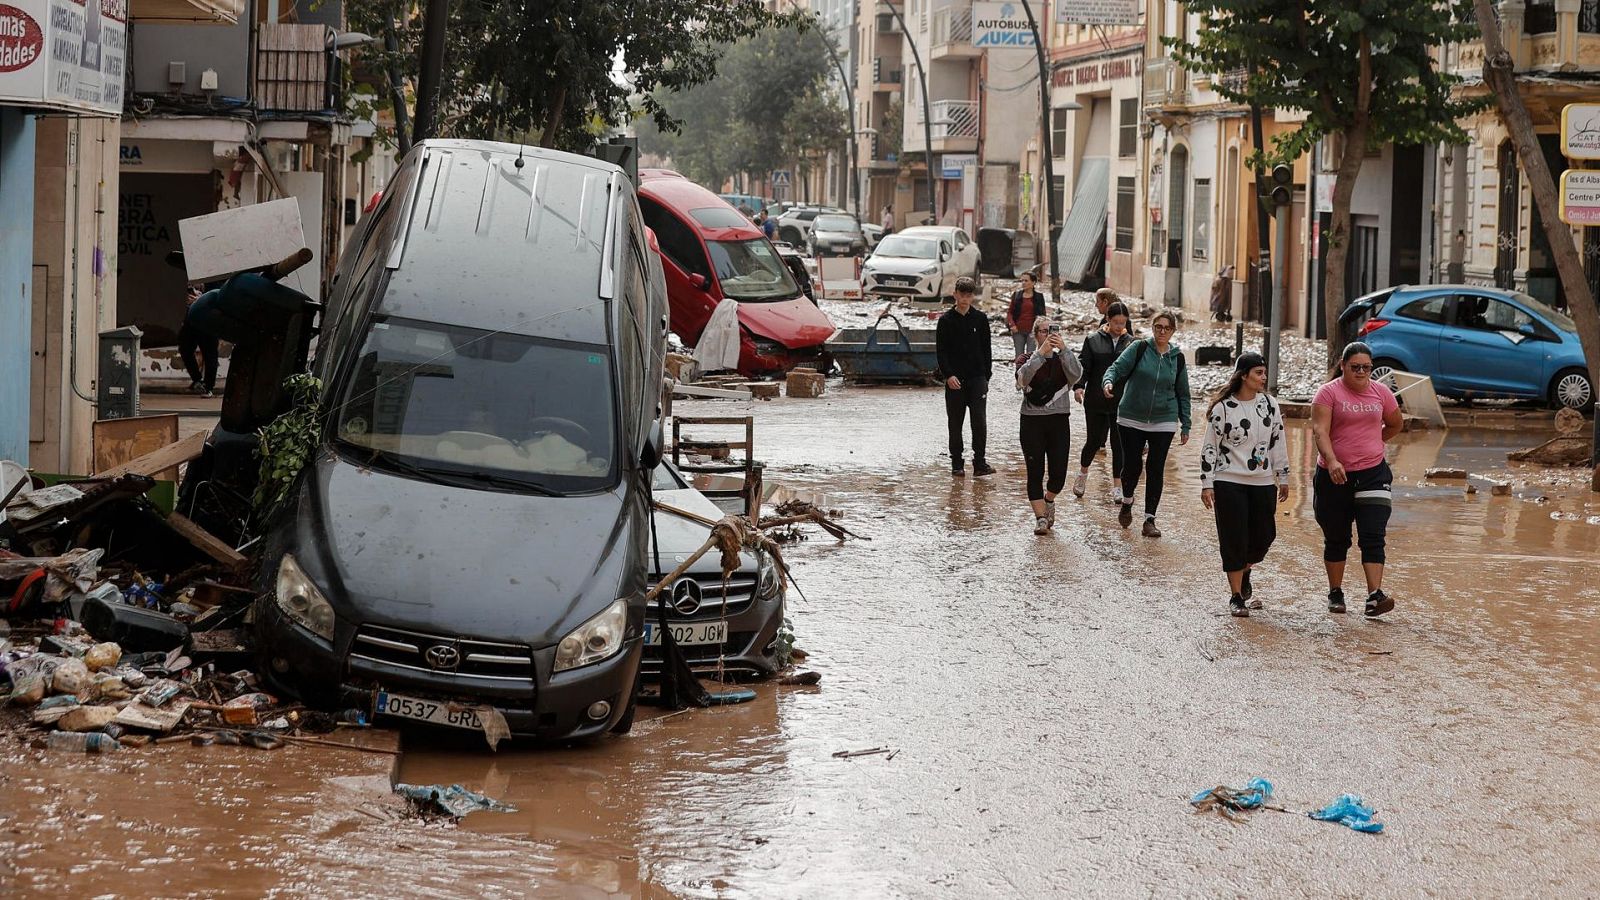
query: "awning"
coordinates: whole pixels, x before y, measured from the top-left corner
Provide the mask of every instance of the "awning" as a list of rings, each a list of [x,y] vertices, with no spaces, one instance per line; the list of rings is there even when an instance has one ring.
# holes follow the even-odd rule
[[[1108,209],[1109,177],[1109,158],[1085,158],[1082,163],[1071,207],[1063,226],[1056,250],[1060,275],[1067,282],[1081,282],[1097,256],[1103,252]]]

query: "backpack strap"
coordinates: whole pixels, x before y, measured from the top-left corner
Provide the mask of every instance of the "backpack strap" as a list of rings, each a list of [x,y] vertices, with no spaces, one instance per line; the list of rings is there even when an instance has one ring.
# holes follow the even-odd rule
[[[1130,379],[1142,361],[1148,344],[1145,340],[1140,339],[1136,348],[1133,364],[1129,372],[1116,382],[1116,386],[1120,388],[1124,384]],[[1113,340],[1113,349],[1115,344]]]

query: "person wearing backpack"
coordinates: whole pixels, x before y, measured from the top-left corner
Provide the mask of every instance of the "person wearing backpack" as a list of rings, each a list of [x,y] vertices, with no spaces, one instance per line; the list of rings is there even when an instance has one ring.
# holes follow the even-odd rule
[[[1031,336],[1036,348],[1017,370],[1017,387],[1025,393],[1021,409],[1020,440],[1027,471],[1027,495],[1035,517],[1035,535],[1047,535],[1055,522],[1055,498],[1063,488],[1069,466],[1070,446],[1070,416],[1073,388],[1082,374],[1081,363],[1075,354],[1068,352],[1058,326],[1041,317],[1034,321]]]
[[[1164,310],[1152,319],[1152,336],[1135,341],[1120,356],[1102,378],[1102,393],[1108,400],[1114,397],[1119,386],[1123,391],[1116,411],[1124,458],[1118,520],[1123,529],[1131,526],[1133,497],[1142,471],[1147,469],[1143,536],[1157,538],[1162,535],[1155,522],[1164,484],[1165,464],[1175,435],[1183,445],[1189,441],[1191,426],[1191,398],[1185,360],[1181,349],[1171,340],[1176,330],[1176,316]],[[1145,450],[1150,450],[1146,466]]]

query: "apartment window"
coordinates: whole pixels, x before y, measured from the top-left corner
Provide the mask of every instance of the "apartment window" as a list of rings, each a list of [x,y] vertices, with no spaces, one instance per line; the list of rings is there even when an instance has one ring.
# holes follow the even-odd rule
[[[1064,214],[1065,208],[1065,189],[1066,179],[1064,175],[1057,175],[1052,177],[1051,188],[1054,203],[1054,207],[1058,215]]]
[[[1192,257],[1196,260],[1206,260],[1209,256],[1211,201],[1212,192],[1210,179],[1195,179],[1193,193],[1192,240]]]
[[[1119,177],[1117,181],[1116,196],[1115,249],[1118,251],[1131,252],[1133,248],[1136,201],[1136,179],[1132,177]]]
[[[1118,158],[1131,158],[1136,156],[1138,143],[1139,101],[1136,97],[1120,100],[1119,139]]]
[[[1066,135],[1069,109],[1052,109],[1051,147],[1053,158],[1064,158],[1066,154]]]
[[[877,15],[877,31],[881,33],[892,33],[896,31],[896,24],[893,14],[886,13]]]

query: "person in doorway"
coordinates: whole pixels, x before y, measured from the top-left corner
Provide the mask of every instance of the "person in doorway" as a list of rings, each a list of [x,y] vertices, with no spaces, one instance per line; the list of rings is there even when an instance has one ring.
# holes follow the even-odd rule
[[[1133,498],[1142,470],[1146,468],[1145,449],[1149,450],[1142,535],[1154,538],[1161,536],[1156,517],[1164,485],[1165,466],[1174,436],[1178,436],[1181,444],[1188,444],[1191,427],[1190,389],[1183,352],[1172,340],[1177,324],[1173,313],[1162,311],[1152,319],[1152,336],[1132,342],[1101,379],[1104,398],[1112,400],[1119,385],[1125,388],[1116,408],[1124,457],[1118,522],[1123,528],[1131,527]]]
[[[1082,375],[1081,362],[1067,348],[1058,326],[1041,317],[1032,322],[1032,340],[1036,347],[1017,371],[1017,387],[1024,392],[1021,410],[1020,441],[1027,470],[1027,495],[1035,517],[1035,535],[1047,535],[1055,521],[1055,499],[1064,486],[1069,463],[1072,389]]]
[[[1288,498],[1290,473],[1283,419],[1277,401],[1266,393],[1267,375],[1266,360],[1257,352],[1240,355],[1230,381],[1214,394],[1207,409],[1200,464],[1202,505],[1214,512],[1223,567],[1230,586],[1230,613],[1243,618],[1262,604],[1252,596],[1251,569],[1263,560],[1276,536],[1276,506]]]
[[[1080,471],[1074,482],[1073,494],[1081,499],[1086,491],[1089,468],[1096,456],[1109,442],[1111,450],[1113,485],[1111,492],[1116,499],[1121,497],[1120,477],[1124,460],[1119,428],[1116,423],[1117,406],[1123,392],[1120,385],[1115,386],[1113,396],[1107,398],[1098,388],[1106,373],[1134,339],[1128,332],[1128,309],[1120,302],[1114,302],[1106,308],[1106,323],[1086,338],[1079,353],[1083,373],[1076,386],[1075,397],[1084,408],[1085,422],[1085,441],[1080,458]]]
[[[986,314],[974,307],[976,284],[970,276],[963,276],[956,281],[954,289],[955,306],[940,317],[936,330],[936,345],[939,368],[944,380],[952,475],[964,477],[963,423],[970,412],[974,476],[986,477],[995,471],[986,463],[986,400],[992,361],[990,326]]]
[[[1021,288],[1013,293],[1006,313],[1006,323],[1014,344],[1014,355],[1019,362],[1039,348],[1033,335],[1035,322],[1047,317],[1047,303],[1043,293],[1036,289],[1035,276],[1030,272],[1024,272],[1021,277]]]
[[[198,285],[190,285],[186,292],[186,313],[178,335],[179,353],[191,382],[190,388],[191,392],[207,398],[213,397],[219,364],[219,339],[190,322],[188,312],[203,293]],[[197,351],[200,358],[196,358]]]
[[[1364,615],[1375,618],[1393,609],[1394,601],[1383,592],[1386,532],[1391,510],[1393,476],[1385,458],[1385,444],[1401,432],[1404,422],[1391,389],[1371,379],[1373,356],[1369,346],[1359,341],[1345,345],[1334,379],[1322,386],[1313,397],[1312,426],[1319,459],[1313,481],[1314,515],[1324,535],[1324,560],[1329,584],[1328,611],[1342,614],[1346,608],[1342,585],[1353,525],[1356,529],[1368,594]]]
[[[885,236],[894,232],[894,217],[892,207],[888,205],[883,206],[881,225],[883,230]]]
[[[1232,292],[1231,285],[1234,268],[1232,265],[1228,265],[1216,275],[1211,285],[1209,302],[1212,315],[1214,321],[1224,323],[1233,321],[1232,308]]]

